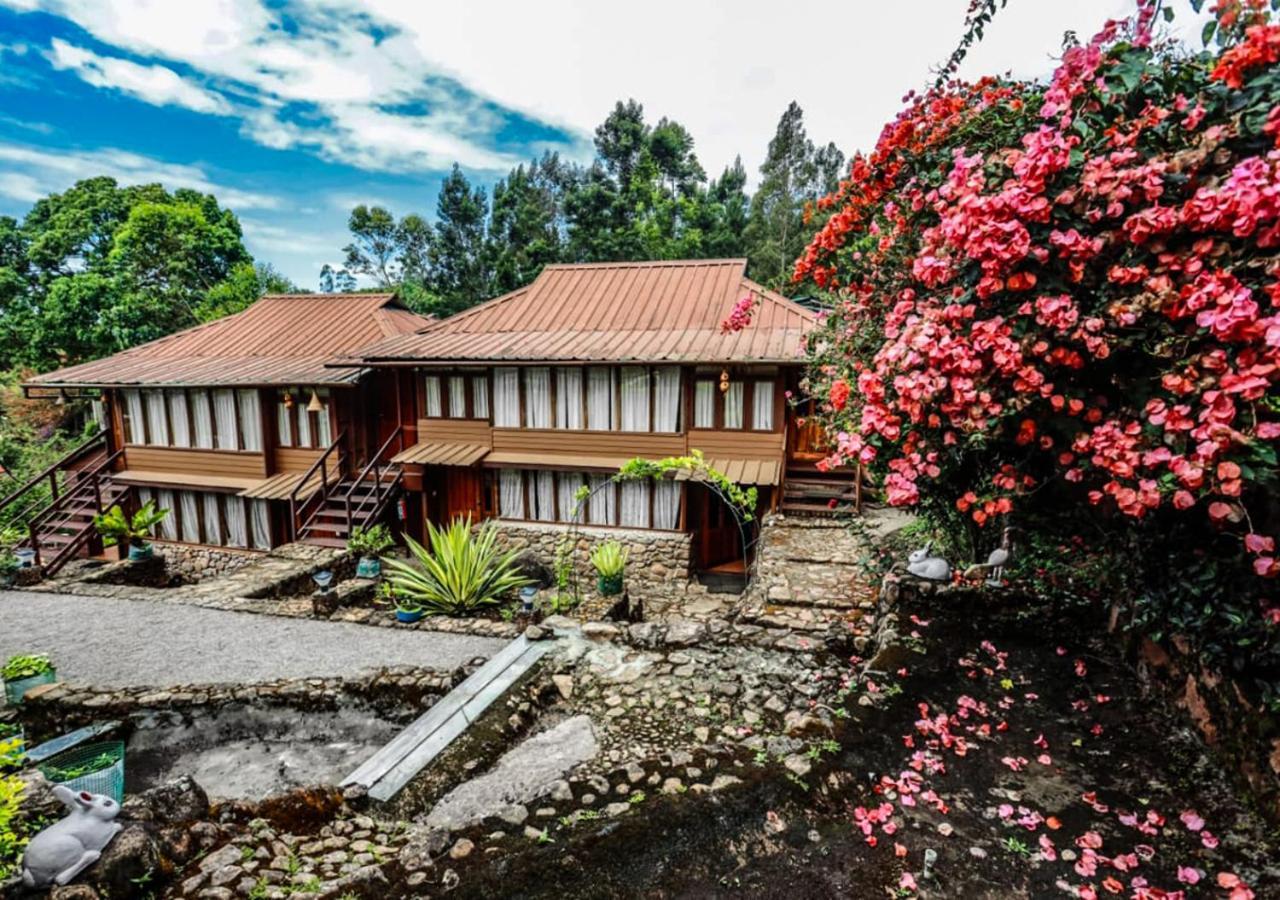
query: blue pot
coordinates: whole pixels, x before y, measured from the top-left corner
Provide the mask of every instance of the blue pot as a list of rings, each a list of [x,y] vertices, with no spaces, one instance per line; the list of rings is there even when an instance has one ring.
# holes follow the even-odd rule
[[[140,546],[130,544],[128,550],[128,559],[132,561],[141,561],[153,558],[154,550],[152,544],[147,544]]]
[[[379,577],[381,570],[380,560],[375,557],[363,557],[359,559],[356,570],[356,576],[361,578],[372,579]]]
[[[423,617],[424,613],[420,610],[414,611],[409,611],[396,609],[396,620],[403,623],[411,623],[419,621]]]

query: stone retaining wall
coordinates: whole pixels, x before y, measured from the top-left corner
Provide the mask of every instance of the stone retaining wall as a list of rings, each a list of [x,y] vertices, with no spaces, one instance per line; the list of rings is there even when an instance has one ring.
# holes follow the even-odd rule
[[[571,534],[576,544],[573,555],[574,566],[580,579],[594,584],[596,574],[588,556],[595,545],[610,539],[618,541],[629,552],[625,578],[630,587],[665,586],[688,581],[691,571],[691,536],[685,533],[665,531],[574,526],[557,523],[535,523],[496,521],[497,543],[504,549],[527,551],[554,576],[557,546]]]
[[[156,553],[164,556],[169,570],[191,582],[196,582],[207,578],[225,575],[240,569],[261,557],[261,552],[226,548],[155,542]]]

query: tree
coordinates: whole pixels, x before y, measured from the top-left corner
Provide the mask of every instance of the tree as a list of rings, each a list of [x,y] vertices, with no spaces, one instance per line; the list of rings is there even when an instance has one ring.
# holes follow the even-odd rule
[[[574,186],[573,170],[562,162],[557,154],[549,154],[527,165],[516,166],[507,177],[498,181],[493,188],[491,217],[488,231],[489,257],[492,263],[495,293],[504,293],[528,283],[548,264],[560,261],[564,250],[566,223],[564,213],[564,196]]]
[[[706,180],[706,175],[694,152],[694,140],[691,134],[680,124],[663,117],[649,135],[649,151],[663,178],[668,180],[671,194],[689,194],[695,189],[696,185]]]
[[[342,293],[354,291],[357,285],[355,277],[345,268],[334,269],[330,264],[326,263],[322,267],[319,277],[319,289],[321,293],[332,293],[337,292]]]
[[[790,282],[791,268],[819,223],[806,224],[806,208],[836,189],[844,163],[843,154],[832,144],[817,150],[807,136],[804,126],[802,108],[793,101],[783,113],[761,168],[761,183],[753,199],[746,237],[752,275],[770,287],[780,287]]]
[[[427,253],[432,239],[430,226],[419,216],[411,214],[397,221],[389,211],[379,206],[368,207],[362,204],[353,209],[348,221],[348,226],[354,240],[344,248],[346,271],[371,278],[380,289],[393,289],[407,279],[420,281],[425,273]]]
[[[488,204],[484,189],[480,187],[473,188],[456,163],[442,185],[438,199],[435,237],[428,250],[430,265],[429,287],[437,298],[437,314],[449,315],[489,298],[492,284],[486,244],[486,226]]]

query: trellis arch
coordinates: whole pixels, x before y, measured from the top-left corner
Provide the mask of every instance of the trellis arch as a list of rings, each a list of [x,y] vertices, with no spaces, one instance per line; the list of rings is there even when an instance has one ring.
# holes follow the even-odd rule
[[[689,455],[652,460],[638,457],[632,459],[619,468],[618,472],[595,487],[585,483],[574,493],[575,504],[568,528],[557,549],[556,568],[557,589],[562,601],[567,589],[575,607],[581,600],[577,566],[573,565],[572,556],[577,545],[587,503],[600,491],[626,481],[673,479],[701,483],[724,502],[733,515],[742,546],[744,560],[748,559],[758,537],[750,534],[749,523],[754,522],[759,490],[755,487],[742,487],[708,464],[700,450],[693,450]],[[750,571],[745,575],[750,582]]]

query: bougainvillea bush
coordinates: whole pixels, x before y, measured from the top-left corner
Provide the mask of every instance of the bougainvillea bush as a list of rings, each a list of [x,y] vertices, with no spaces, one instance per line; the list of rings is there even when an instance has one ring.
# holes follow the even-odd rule
[[[1069,46],[1048,83],[952,82],[908,100],[906,107],[818,212],[830,217],[796,266],[796,276],[838,298],[811,342],[809,388],[835,441],[827,467],[863,463],[881,476],[888,503],[917,508],[963,537],[974,553],[991,546],[1007,524],[1024,532],[1023,547],[1058,540],[1064,564],[1104,551],[1115,559],[1114,575],[1129,586],[1135,622],[1148,634],[1181,634],[1216,663],[1248,674],[1270,703],[1280,694],[1280,664],[1276,495],[1280,411],[1280,31],[1264,2],[1219,2],[1200,53],[1160,37],[1167,10],[1141,2],[1130,20],[1110,23],[1087,44]]]

